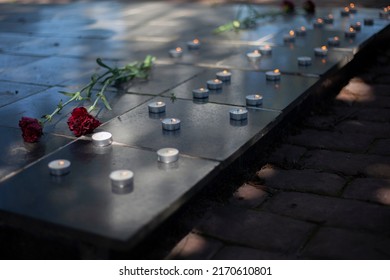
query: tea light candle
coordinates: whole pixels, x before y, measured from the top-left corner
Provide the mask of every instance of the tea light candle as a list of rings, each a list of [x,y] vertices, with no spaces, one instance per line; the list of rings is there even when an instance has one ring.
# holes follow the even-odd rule
[[[171,57],[176,58],[182,57],[183,52],[182,48],[178,47],[177,48],[170,50],[169,53]]]
[[[48,166],[49,169],[51,174],[57,176],[65,175],[70,172],[71,161],[63,159],[57,159],[59,160],[54,160],[49,163]]]
[[[349,7],[344,7],[343,11],[342,9],[341,12],[341,16],[345,17],[350,15],[350,11]]]
[[[179,152],[177,149],[173,148],[162,148],[164,149],[159,149],[157,152],[157,158],[159,162],[165,163],[169,163],[176,162],[179,158]]]
[[[250,52],[246,54],[247,57],[250,62],[255,62],[259,60],[261,56],[260,52],[257,50],[252,51],[254,52]]]
[[[350,3],[349,6],[350,13],[354,14],[357,13],[357,9],[354,3]]]
[[[291,31],[290,29],[289,34],[284,35],[283,38],[284,42],[294,42],[295,40],[295,33],[292,29]]]
[[[372,26],[374,23],[374,19],[370,18],[365,18],[364,21],[364,25],[368,26]]]
[[[333,37],[328,38],[328,40],[327,41],[329,46],[339,46],[340,44],[340,40],[338,36]]]
[[[227,70],[222,70],[224,71],[217,72],[216,75],[217,79],[218,79],[225,82],[230,81],[231,79],[232,73]]]
[[[112,138],[112,134],[108,132],[97,132],[92,135],[92,141],[95,146],[104,147],[102,146],[107,146],[111,144],[113,140]]]
[[[205,98],[208,98],[209,96],[209,90],[204,88],[198,88],[200,89],[195,89],[192,91],[194,99],[195,98],[201,99]]]
[[[180,129],[180,125],[181,121],[179,119],[175,118],[166,118],[162,120],[162,126],[163,130],[174,131],[174,130],[178,130]]]
[[[303,56],[304,57],[299,57],[297,58],[298,62],[299,65],[302,66],[307,66],[312,64],[312,60],[311,57]]]
[[[233,109],[229,111],[230,117],[230,119],[238,121],[246,120],[248,116],[248,110],[241,108],[237,108],[239,109]]]
[[[324,22],[327,24],[333,24],[334,20],[334,18],[332,14],[329,14],[325,19],[324,17]]]
[[[322,18],[318,18],[313,24],[314,27],[317,28],[322,28],[324,25],[324,20]]]
[[[223,82],[222,81],[218,79],[213,79],[215,80],[211,80],[207,81],[207,85],[208,89],[215,90],[221,89],[222,87]]]
[[[350,27],[354,29],[356,31],[361,31],[361,22],[356,22],[356,23],[351,25]]]
[[[280,80],[281,76],[281,74],[279,70],[280,69],[276,69],[272,71],[268,71],[265,73],[266,77],[267,80],[274,81]]]
[[[326,56],[328,54],[328,50],[326,46],[323,46],[319,48],[315,48],[314,51],[315,55],[318,56]]]
[[[272,48],[268,45],[263,45],[265,46],[261,46],[260,45],[259,50],[262,55],[271,55],[272,53]]]
[[[345,30],[345,37],[348,38],[355,38],[356,36],[356,30],[355,32],[354,28],[350,27],[346,32]]]
[[[302,26],[301,27],[296,29],[295,32],[296,35],[299,36],[305,36],[306,34],[306,27]]]
[[[379,11],[379,14],[380,18],[387,18],[389,15],[389,9],[390,8],[387,7],[383,8],[383,10]]]
[[[111,181],[111,183],[113,187],[124,188],[128,188],[133,187],[134,177],[134,173],[130,170],[115,170],[110,173],[109,177]]]
[[[196,50],[200,48],[201,44],[199,40],[200,39],[194,39],[194,40],[187,42],[187,46],[189,50]]]
[[[155,102],[152,102],[148,104],[148,109],[150,113],[155,113],[157,114],[162,113],[166,111],[166,106],[165,102],[159,101]]]
[[[256,95],[250,95],[246,96],[246,104],[249,106],[258,106],[262,104],[263,100],[263,96],[258,94],[254,94]]]

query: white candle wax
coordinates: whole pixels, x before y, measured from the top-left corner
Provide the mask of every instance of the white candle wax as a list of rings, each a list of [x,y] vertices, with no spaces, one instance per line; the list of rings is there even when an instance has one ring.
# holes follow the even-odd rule
[[[328,49],[324,46],[316,48],[314,50],[315,55],[318,56],[327,56],[328,52]]]
[[[270,46],[266,45],[265,46],[261,46],[260,45],[259,50],[262,55],[271,55],[272,53],[272,48]]]
[[[218,79],[225,82],[230,81],[231,79],[232,73],[227,70],[222,70],[224,71],[217,72],[216,75],[217,79]]]
[[[92,135],[92,141],[95,146],[104,147],[102,146],[107,146],[111,144],[113,140],[112,138],[112,134],[108,132],[97,132]]]
[[[257,62],[261,57],[261,55],[259,51],[257,50],[252,51],[254,52],[250,52],[246,54],[247,57],[250,62]]]
[[[179,152],[177,149],[173,148],[164,148],[157,151],[158,160],[159,162],[168,163],[176,162],[179,158]]]
[[[169,53],[171,57],[176,58],[182,57],[183,51],[180,47],[177,47],[177,48],[170,50]]]
[[[48,166],[49,169],[51,174],[57,176],[65,175],[66,174],[70,172],[71,161],[63,159],[57,159],[59,160],[54,160],[49,163]]]
[[[208,89],[215,90],[221,89],[222,87],[223,82],[222,81],[218,79],[213,79],[215,80],[211,80],[207,81],[207,85]]]
[[[277,69],[273,70],[275,71],[268,71],[265,73],[266,77],[267,80],[274,81],[280,80],[281,76],[281,74],[279,70]]]
[[[157,114],[165,112],[166,108],[166,104],[165,103],[161,101],[156,101],[158,102],[152,102],[148,104],[148,109],[150,113],[155,113]]]
[[[250,95],[246,96],[246,104],[249,106],[258,106],[262,104],[263,100],[263,96],[258,94],[254,94],[256,95]]]
[[[111,181],[112,186],[122,188],[126,188],[133,187],[134,177],[134,173],[130,170],[115,170],[110,173],[109,177]]]
[[[194,99],[195,98],[202,99],[210,97],[209,96],[209,90],[205,88],[198,88],[200,89],[195,89],[192,91]]]
[[[201,46],[201,44],[199,40],[197,39],[193,39],[195,40],[189,41],[187,42],[187,46],[189,50],[196,50],[200,48]]]
[[[327,41],[329,46],[338,46],[340,45],[340,41],[339,37],[336,36],[334,37],[327,38],[329,39]]]
[[[247,110],[242,108],[237,108],[239,109],[233,109],[229,111],[230,117],[230,119],[238,121],[246,120],[248,116],[248,112]]]
[[[298,62],[299,65],[303,66],[307,66],[312,64],[312,61],[311,57],[303,56],[304,57],[299,57],[297,58]]]
[[[180,129],[180,125],[181,121],[179,119],[175,118],[167,118],[162,120],[162,128],[165,130],[171,131],[178,130]]]

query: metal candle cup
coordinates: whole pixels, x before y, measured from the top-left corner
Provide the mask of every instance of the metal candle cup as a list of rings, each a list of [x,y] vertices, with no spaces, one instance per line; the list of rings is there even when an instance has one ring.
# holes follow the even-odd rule
[[[180,47],[177,47],[177,48],[170,50],[169,53],[171,57],[176,58],[182,57],[183,51]]]
[[[92,135],[92,142],[95,146],[102,147],[112,144],[113,139],[112,138],[112,134],[108,132],[97,132]]]
[[[51,174],[56,176],[60,176],[65,175],[70,172],[71,161],[63,159],[57,159],[59,160],[54,160],[49,163],[48,166],[49,169]]]
[[[295,33],[292,29],[291,31],[290,29],[289,34],[284,35],[283,38],[284,42],[289,43],[295,42]]]
[[[221,89],[222,87],[223,82],[222,81],[218,79],[213,79],[215,80],[211,80],[207,81],[207,85],[208,89],[215,90]]]
[[[350,11],[349,7],[345,7],[340,13],[341,13],[341,16],[345,17],[350,15]]]
[[[272,71],[268,71],[264,74],[266,75],[266,79],[270,81],[275,81],[280,80],[281,76],[281,74],[279,70],[280,69],[276,69]]]
[[[189,41],[187,42],[187,46],[189,50],[196,50],[200,48],[201,44],[199,40],[197,39],[193,39],[195,40]]]
[[[354,3],[350,3],[349,6],[350,13],[355,14],[357,13],[357,9]]]
[[[302,57],[298,57],[297,60],[299,65],[303,66],[307,66],[312,64],[312,60],[311,57],[304,56]]]
[[[148,104],[148,109],[150,113],[154,113],[157,114],[162,113],[166,111],[166,105],[165,103],[161,101],[156,101],[158,102],[152,102]]]
[[[157,151],[157,160],[160,162],[165,163],[169,163],[176,162],[179,158],[179,152],[177,149],[173,148],[164,148]]]
[[[261,57],[261,55],[259,51],[257,50],[253,50],[255,51],[246,54],[247,57],[250,62],[257,62]]]
[[[356,30],[355,32],[354,28],[350,27],[346,32],[345,30],[345,37],[348,38],[355,38],[356,36]]]
[[[307,31],[306,32],[306,28],[304,26],[300,26],[302,27],[295,29],[295,34],[298,36],[305,36]]]
[[[327,38],[329,39],[327,41],[329,46],[339,46],[340,44],[340,42],[339,37],[336,36],[334,37]]]
[[[264,45],[266,46],[261,46],[260,45],[259,50],[262,55],[271,55],[272,53],[272,48],[268,45]]]
[[[325,18],[323,19],[325,24],[333,24],[334,20],[334,18],[332,14],[330,14]]]
[[[208,98],[209,96],[209,90],[205,88],[200,88],[198,89],[194,89],[192,92],[193,94],[193,98],[201,99]]]
[[[162,120],[162,127],[164,130],[171,131],[179,130],[180,129],[180,125],[181,121],[179,119],[173,118],[167,118]]]
[[[217,79],[222,80],[220,81],[226,82],[231,80],[231,74],[232,76],[231,72],[230,72],[226,70],[222,70],[224,71],[217,72],[216,75]]]
[[[314,27],[317,28],[322,28],[324,25],[324,20],[322,18],[318,18],[313,24]]]
[[[257,94],[255,95],[250,95],[246,96],[246,105],[249,106],[258,106],[262,104],[263,100],[263,96]]]
[[[233,109],[229,111],[230,117],[230,119],[238,121],[242,121],[247,119],[248,115],[248,111],[247,110],[242,108],[237,108],[239,109]]]
[[[122,188],[131,188],[133,187],[134,179],[134,173],[130,170],[117,170],[110,173],[109,177],[111,181],[111,183],[113,187]]]
[[[356,23],[351,25],[350,27],[354,29],[356,31],[361,31],[361,22],[356,22]]]
[[[319,48],[315,48],[314,51],[314,52],[316,56],[320,56],[322,57],[327,56],[328,52],[328,50],[326,46],[323,46]]]

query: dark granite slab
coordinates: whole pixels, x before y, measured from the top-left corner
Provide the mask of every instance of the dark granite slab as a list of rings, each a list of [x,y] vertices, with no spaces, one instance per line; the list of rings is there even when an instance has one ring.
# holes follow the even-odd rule
[[[32,85],[19,83],[3,82],[1,82],[0,99],[0,107],[9,104],[38,92],[42,91],[46,89],[46,87]]]

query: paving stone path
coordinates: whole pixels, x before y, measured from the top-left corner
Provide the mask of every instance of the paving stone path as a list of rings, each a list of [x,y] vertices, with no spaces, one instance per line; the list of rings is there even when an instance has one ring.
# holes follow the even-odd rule
[[[376,49],[376,54],[368,65],[364,66],[335,97],[330,107],[305,118],[270,155],[266,164],[257,171],[253,181],[243,181],[236,191],[226,203],[215,203],[207,213],[179,243],[167,255],[167,259],[390,259],[390,253],[390,115],[390,48],[384,44]]]

